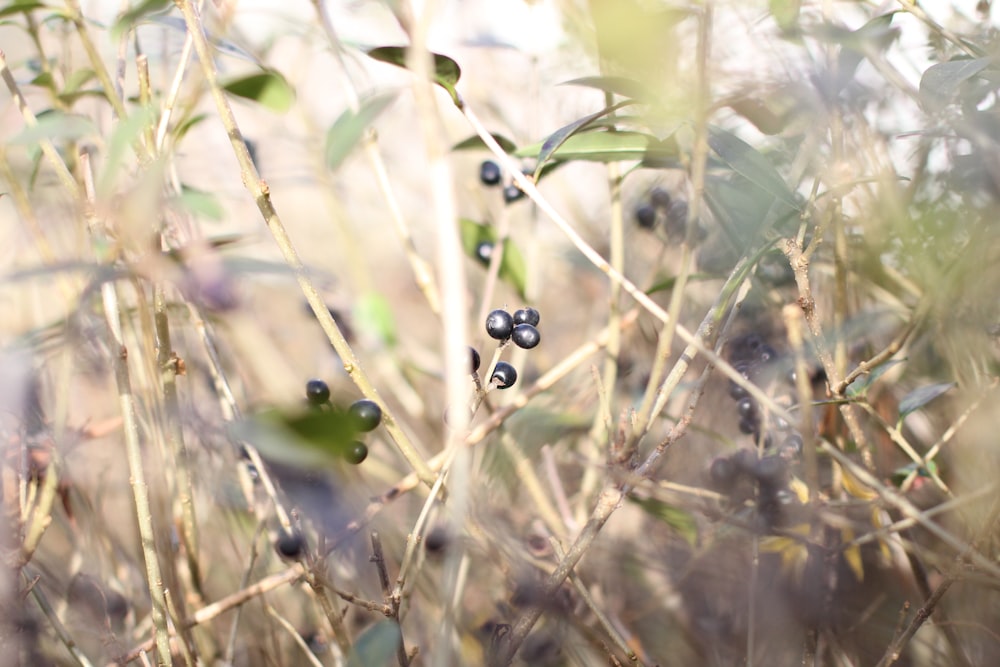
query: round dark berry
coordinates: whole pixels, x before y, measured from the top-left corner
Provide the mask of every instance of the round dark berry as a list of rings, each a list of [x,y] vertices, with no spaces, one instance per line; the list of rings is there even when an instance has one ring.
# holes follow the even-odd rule
[[[447,530],[441,526],[436,526],[424,536],[424,547],[428,554],[435,555],[441,554],[447,546],[450,540],[450,536]]]
[[[757,455],[756,451],[749,449],[740,449],[733,454],[730,459],[738,471],[751,473],[754,471],[757,461]]]
[[[740,400],[749,396],[748,391],[742,386],[731,380],[730,379],[728,392],[731,398],[735,400]]]
[[[755,413],[755,405],[754,400],[748,397],[743,397],[737,404],[737,411],[741,418],[748,419],[752,419]]]
[[[368,457],[368,447],[362,441],[356,441],[351,444],[345,455],[345,458],[348,463],[355,465],[362,463]]]
[[[500,183],[502,174],[500,166],[495,162],[491,160],[487,160],[481,163],[479,176],[482,183],[487,186],[495,186]]]
[[[490,263],[494,249],[494,243],[489,241],[483,241],[476,246],[475,253],[477,259],[484,264],[488,265]]]
[[[732,484],[737,473],[737,469],[733,461],[726,457],[720,457],[712,460],[709,470],[709,476],[713,486],[718,489],[723,490],[729,488]]]
[[[767,344],[762,344],[757,351],[757,359],[763,363],[766,363],[776,358],[777,354],[776,350],[771,346]]]
[[[740,420],[739,425],[739,430],[743,433],[749,435],[756,435],[758,432],[758,425],[755,419],[751,417],[745,417]]]
[[[475,348],[469,347],[470,355],[470,371],[473,375],[475,373],[479,370],[481,363],[481,358],[479,353]]]
[[[512,341],[519,347],[526,349],[531,349],[537,346],[540,341],[540,335],[537,329],[530,324],[523,323],[515,325],[512,335]]]
[[[654,207],[666,210],[671,205],[671,196],[664,188],[654,188],[650,193],[650,198],[651,202]]]
[[[525,323],[537,327],[540,320],[540,313],[535,309],[527,306],[526,308],[515,311],[513,315],[513,320],[515,324],[520,324]]]
[[[785,438],[781,445],[781,450],[792,456],[797,456],[802,452],[803,446],[803,438],[797,433],[792,433]]]
[[[514,321],[511,315],[503,309],[498,309],[491,312],[487,317],[485,327],[489,336],[498,340],[505,340],[511,336],[514,328]]]
[[[760,483],[774,487],[779,486],[784,483],[786,471],[786,463],[782,457],[778,455],[770,455],[762,458],[757,462],[754,468],[754,475]]]
[[[639,227],[646,229],[652,229],[656,226],[657,218],[656,209],[651,205],[645,204],[638,207],[635,212],[636,223],[637,223]]]
[[[512,183],[504,187],[503,192],[503,198],[505,203],[512,203],[524,197],[525,195],[524,191],[514,183]]]
[[[506,362],[501,361],[496,364],[491,380],[499,389],[505,389],[510,387],[516,382],[517,376],[517,371],[512,365]]]
[[[306,398],[310,405],[318,406],[326,403],[330,397],[330,390],[328,385],[325,381],[318,379],[310,379],[306,385]]]
[[[349,413],[357,429],[362,432],[368,432],[373,430],[380,424],[382,417],[382,410],[377,403],[369,399],[360,399],[352,404],[349,408]]]
[[[300,558],[305,547],[305,541],[303,536],[297,531],[287,533],[282,530],[277,539],[275,544],[275,548],[278,554],[284,558],[293,560]]]

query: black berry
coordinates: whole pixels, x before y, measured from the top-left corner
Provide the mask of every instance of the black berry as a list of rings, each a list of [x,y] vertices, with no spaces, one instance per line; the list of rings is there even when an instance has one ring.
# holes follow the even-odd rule
[[[488,315],[485,326],[489,336],[498,340],[505,340],[511,336],[514,328],[514,321],[511,315],[503,309],[498,309],[493,311]]]
[[[502,174],[500,166],[495,162],[491,160],[485,160],[480,166],[480,179],[483,184],[487,186],[495,186],[500,183]]]
[[[636,209],[635,214],[637,224],[644,229],[651,229],[655,227],[657,218],[656,209],[651,205],[641,205]]]
[[[289,533],[282,531],[279,535],[276,541],[275,546],[277,553],[284,558],[294,560],[300,558],[305,547],[305,541],[301,533],[295,531]]]
[[[325,381],[318,379],[310,379],[306,385],[306,398],[310,405],[318,406],[326,403],[330,397],[330,391],[329,387]]]
[[[771,346],[767,344],[762,344],[757,351],[757,357],[761,362],[766,363],[778,356],[776,350]]]
[[[512,333],[512,341],[519,347],[526,349],[531,349],[537,346],[540,341],[540,335],[537,329],[530,324],[522,323],[515,326]]]
[[[441,554],[447,546],[450,538],[448,530],[441,526],[437,526],[424,536],[424,547],[428,554],[437,555]]]
[[[496,364],[491,380],[499,389],[505,389],[510,387],[516,382],[517,376],[517,371],[512,365],[506,362],[501,361]]]
[[[503,192],[503,198],[505,203],[512,203],[524,197],[525,195],[524,191],[514,183],[512,183],[504,187]]]
[[[737,473],[737,469],[733,462],[728,458],[724,457],[720,457],[713,460],[709,469],[709,476],[714,487],[721,490],[728,489],[732,484]]]
[[[479,353],[475,348],[469,347],[470,355],[470,363],[471,373],[476,373],[480,367],[481,363],[481,358]]]
[[[537,327],[540,320],[540,313],[535,309],[527,306],[526,308],[515,311],[513,315],[513,320],[515,324],[525,323]]]
[[[762,458],[756,463],[754,470],[754,475],[761,484],[767,485],[773,487],[780,486],[785,482],[786,464],[783,458],[778,455],[770,455]]]
[[[487,265],[490,263],[494,249],[494,243],[487,241],[483,241],[478,244],[475,250],[476,258],[482,263]]]
[[[368,432],[373,430],[380,424],[382,417],[382,411],[379,405],[373,401],[368,399],[360,399],[352,404],[349,409],[349,413],[351,416],[357,429],[362,432]]]
[[[345,455],[346,462],[356,465],[361,463],[368,457],[368,447],[362,442],[356,441],[351,444]]]
[[[737,411],[741,418],[748,419],[753,417],[755,412],[755,405],[752,399],[748,397],[743,397],[737,404]]]
[[[747,473],[752,473],[756,467],[757,459],[756,451],[748,449],[740,449],[732,455],[730,459],[737,470]]]
[[[669,193],[665,189],[659,188],[654,188],[650,193],[650,198],[651,202],[654,207],[666,210],[671,205],[671,198]]]

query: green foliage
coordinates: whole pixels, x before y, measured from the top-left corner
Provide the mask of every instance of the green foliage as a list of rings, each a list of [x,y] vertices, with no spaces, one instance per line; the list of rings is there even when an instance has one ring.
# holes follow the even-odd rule
[[[518,248],[508,239],[503,247],[503,255],[499,269],[499,278],[508,283],[515,289],[521,298],[525,298],[525,291],[527,268],[522,254]],[[492,226],[462,218],[460,222],[460,232],[463,249],[468,257],[478,260],[476,253],[478,247],[482,242],[497,243],[496,232]]]
[[[396,98],[396,93],[385,93],[373,96],[361,102],[356,112],[350,109],[344,111],[327,132],[325,154],[327,166],[335,171],[347,156],[370,128],[373,123],[392,103]]]
[[[268,70],[261,72],[241,77],[231,80],[223,84],[223,89],[232,95],[256,102],[267,108],[280,113],[286,112],[290,108],[295,99],[295,91],[289,82],[278,72],[274,70]]]
[[[431,53],[433,68],[433,81],[448,92],[456,106],[462,106],[461,98],[455,88],[461,76],[461,69],[454,60],[441,54]],[[373,59],[407,69],[407,47],[397,46],[385,46],[375,48],[367,51],[367,55]]]

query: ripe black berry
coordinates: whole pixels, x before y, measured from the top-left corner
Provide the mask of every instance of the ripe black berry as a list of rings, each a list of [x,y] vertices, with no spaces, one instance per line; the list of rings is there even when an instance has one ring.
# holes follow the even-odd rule
[[[504,187],[503,192],[503,198],[505,203],[512,203],[524,197],[525,195],[524,191],[514,183],[512,183]]]
[[[644,229],[652,229],[655,227],[657,218],[656,209],[651,205],[641,205],[636,209],[635,214],[637,224]]]
[[[512,335],[512,341],[519,347],[526,349],[531,349],[537,346],[540,341],[540,335],[537,329],[530,324],[523,323],[515,325]]]
[[[741,418],[748,419],[753,418],[755,411],[755,405],[753,399],[744,396],[737,404],[737,411]]]
[[[787,468],[786,463],[782,457],[778,455],[770,455],[762,458],[756,463],[754,470],[754,475],[761,484],[768,485],[772,487],[781,486],[784,482]]]
[[[368,457],[368,447],[362,442],[356,441],[351,444],[345,455],[346,462],[356,465],[361,463]]]
[[[506,362],[501,361],[496,364],[491,380],[499,389],[505,389],[510,387],[516,382],[517,376],[517,371],[512,365]]]
[[[527,306],[526,308],[515,311],[513,315],[513,320],[515,324],[526,323],[536,327],[538,326],[540,319],[540,313],[535,309]]]
[[[493,338],[499,340],[505,340],[511,336],[514,328],[514,321],[511,315],[503,309],[498,309],[491,312],[488,316],[485,324],[488,335]]]
[[[469,347],[470,355],[470,373],[475,374],[480,367],[481,363],[481,358],[479,353],[475,348]]]
[[[720,457],[713,460],[709,469],[709,475],[713,486],[718,489],[723,490],[728,489],[732,484],[737,473],[737,469],[735,465],[729,458],[724,457]]]
[[[653,206],[665,210],[670,206],[671,202],[670,194],[664,188],[654,188],[650,193],[650,199]]]
[[[487,186],[495,186],[500,183],[502,174],[500,166],[495,162],[491,160],[485,160],[480,166],[480,179],[483,184]]]
[[[494,244],[489,241],[483,241],[476,246],[475,253],[478,260],[484,264],[488,265],[490,263],[494,249]]]
[[[447,547],[450,537],[447,529],[441,526],[436,526],[424,536],[424,547],[428,554],[435,555],[439,555]]]
[[[329,387],[325,381],[318,379],[310,379],[306,385],[306,398],[310,405],[318,406],[326,403],[330,397],[330,391]]]
[[[740,449],[733,454],[730,459],[737,470],[747,473],[753,473],[757,462],[757,454],[755,450],[745,449]]]
[[[294,530],[291,533],[281,532],[278,537],[275,544],[275,548],[278,554],[284,558],[292,560],[300,558],[305,546],[305,541],[300,532]]]
[[[360,399],[352,404],[349,409],[349,413],[351,416],[357,429],[362,432],[368,432],[374,430],[381,423],[382,411],[379,405],[373,401],[368,399]]]

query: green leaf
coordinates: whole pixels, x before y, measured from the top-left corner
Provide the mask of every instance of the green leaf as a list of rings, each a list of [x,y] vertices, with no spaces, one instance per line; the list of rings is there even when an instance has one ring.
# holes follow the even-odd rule
[[[930,111],[939,111],[943,109],[955,99],[961,86],[967,81],[981,72],[993,63],[993,58],[957,59],[936,64],[927,69],[922,76],[919,85],[919,95],[923,106]]]
[[[728,238],[730,254],[734,260],[753,247],[759,240],[764,230],[778,221],[788,219],[795,215],[796,210],[782,203],[776,205],[773,197],[738,175],[727,177],[708,175],[705,180],[705,200],[715,219]],[[711,263],[714,271],[723,269]]]
[[[464,140],[459,142],[452,147],[452,151],[470,150],[479,149],[486,149],[486,146],[481,137],[476,134]],[[495,140],[506,153],[513,153],[518,149],[515,143],[502,135],[491,133],[491,137]]]
[[[294,89],[280,73],[274,70],[266,70],[266,71],[232,80],[223,85],[223,89],[233,95],[254,101],[268,108],[280,113],[287,111],[291,106],[295,98]]]
[[[47,7],[46,3],[38,2],[14,2],[14,3],[4,8],[0,9],[0,18],[19,13],[26,13],[33,10]]]
[[[526,266],[523,256],[517,247],[508,239],[504,246],[499,272],[499,278],[511,285],[522,299],[526,297]],[[490,226],[467,219],[460,219],[460,232],[463,249],[468,256],[479,261],[476,252],[477,247],[483,242],[496,243],[497,239],[494,229]]]
[[[90,119],[82,115],[70,114],[54,110],[47,110],[38,114],[36,127],[27,127],[8,141],[13,144],[34,146],[44,139],[55,141],[63,140],[74,141],[84,137],[98,134],[97,129]]]
[[[398,340],[397,331],[391,306],[386,298],[377,292],[370,292],[363,296],[355,305],[353,314],[359,328],[369,336],[381,342],[391,348],[395,346]]]
[[[607,93],[615,94],[625,97],[646,102],[653,102],[657,100],[657,96],[639,81],[625,77],[609,76],[593,76],[578,78],[563,82],[558,85],[570,85],[586,87],[597,89]]]
[[[402,636],[398,625],[395,621],[387,619],[374,624],[363,632],[354,643],[352,651],[347,662],[347,667],[389,667],[396,663],[396,653],[402,641]]]
[[[433,81],[448,92],[456,106],[462,107],[462,100],[455,87],[460,79],[461,71],[457,63],[449,57],[435,53],[431,53],[434,69]],[[367,52],[368,56],[376,60],[407,69],[407,47],[399,46],[386,46],[372,49]]]
[[[691,513],[658,500],[650,498],[639,498],[629,495],[628,500],[636,504],[653,517],[665,523],[669,526],[692,547],[696,546],[698,536],[697,525]]]
[[[193,214],[215,222],[221,221],[224,217],[225,211],[223,206],[215,194],[186,185],[182,183],[182,190],[177,200],[183,208]]]
[[[128,116],[117,123],[108,143],[106,158],[98,182],[98,190],[102,193],[106,194],[110,193],[117,179],[119,171],[127,153],[145,129],[149,128],[156,118],[156,112],[153,108],[136,109]]]
[[[661,291],[671,290],[674,286],[678,276],[671,276],[657,282],[645,291],[648,296]],[[688,282],[693,282],[718,279],[724,276],[706,273],[693,273],[688,278]]]
[[[325,154],[327,166],[333,170],[337,169],[378,116],[396,99],[396,92],[390,92],[373,96],[361,102],[357,112],[348,109],[344,111],[327,132]]]
[[[897,487],[901,486],[905,479],[915,472],[917,477],[929,478],[933,475],[939,475],[939,468],[936,462],[932,460],[927,462],[926,466],[918,466],[917,462],[912,462],[896,469],[891,473],[890,478],[891,482]]]
[[[899,404],[899,419],[900,423],[907,416],[945,393],[957,384],[953,382],[947,382],[924,386],[912,391],[902,398]]]
[[[780,29],[783,31],[788,31],[797,25],[801,9],[801,0],[769,0],[769,11]]]
[[[890,359],[875,368],[867,374],[857,378],[848,385],[845,393],[848,398],[855,398],[861,396],[886,372],[893,367],[906,361],[906,359]]]
[[[358,435],[354,420],[345,408],[335,407],[328,410],[283,411],[269,410],[231,424],[230,429],[234,438],[253,444],[265,458],[280,463],[302,467],[330,466],[345,455]]]
[[[576,120],[561,128],[547,137],[543,142],[537,157],[535,172],[536,178],[544,165],[555,152],[571,138],[592,122],[606,116],[627,105],[635,104],[635,100],[626,100]]]
[[[709,146],[731,169],[777,200],[784,202],[798,210],[799,206],[785,181],[770,162],[754,148],[731,133],[718,127],[710,127]]]
[[[134,25],[142,21],[147,15],[156,13],[161,11],[174,3],[170,0],[144,0],[121,15],[114,24],[111,31],[112,39],[116,41],[120,38],[123,32],[131,30]]]
[[[549,156],[563,161],[576,160],[607,162],[630,160],[658,160],[677,158],[677,148],[671,141],[661,141],[649,134],[628,131],[620,132],[594,131],[572,135]],[[515,155],[519,157],[537,157],[545,145],[541,142],[517,149]]]

